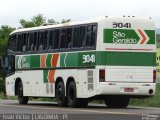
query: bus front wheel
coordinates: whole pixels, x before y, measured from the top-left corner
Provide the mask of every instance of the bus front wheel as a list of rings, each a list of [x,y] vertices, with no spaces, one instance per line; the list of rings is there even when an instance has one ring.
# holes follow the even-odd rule
[[[130,99],[129,97],[123,96],[108,96],[110,97],[106,97],[104,101],[105,101],[106,106],[110,108],[125,108],[129,105]]]
[[[18,100],[20,104],[27,104],[28,103],[29,97],[27,97],[23,96],[23,86],[21,81],[18,86]]]
[[[56,90],[56,97],[58,101],[58,106],[64,107],[67,106],[67,98],[65,96],[65,92],[64,83],[63,82],[59,82],[57,85]]]
[[[73,107],[86,107],[88,105],[88,101],[86,99],[78,98],[77,97],[76,85],[74,81],[73,81],[69,83],[68,90],[67,89],[68,97],[68,101],[70,106]]]

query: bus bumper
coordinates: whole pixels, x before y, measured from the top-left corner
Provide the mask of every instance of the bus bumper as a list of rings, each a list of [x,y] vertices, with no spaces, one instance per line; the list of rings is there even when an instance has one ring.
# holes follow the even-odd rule
[[[102,82],[104,83],[100,83],[99,88],[97,91],[97,95],[130,95],[133,96],[131,95],[135,96],[133,95],[138,96],[153,96],[155,93],[156,83],[122,83],[106,82]]]

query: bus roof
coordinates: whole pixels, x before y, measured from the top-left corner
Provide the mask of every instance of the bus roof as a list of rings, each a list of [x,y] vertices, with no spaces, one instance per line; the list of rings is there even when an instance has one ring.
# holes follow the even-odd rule
[[[139,19],[144,20],[148,20],[152,18],[142,17],[128,16],[100,16],[102,17],[97,17],[92,19],[79,22],[70,22],[61,24],[51,25],[42,26],[27,28],[18,29],[14,31],[9,35],[11,35],[15,33],[22,32],[30,31],[39,30],[54,28],[64,27],[76,25],[88,24],[93,23],[98,23],[98,22],[107,18],[108,19],[117,19],[115,20],[120,19],[127,19],[125,18],[130,19],[135,19],[139,20],[137,19],[141,20]]]

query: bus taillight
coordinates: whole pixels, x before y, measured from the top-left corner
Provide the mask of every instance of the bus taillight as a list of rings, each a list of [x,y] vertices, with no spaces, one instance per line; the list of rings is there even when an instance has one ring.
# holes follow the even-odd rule
[[[99,72],[99,81],[101,82],[105,82],[105,69],[100,69]]]
[[[156,83],[156,70],[153,70],[153,82]]]

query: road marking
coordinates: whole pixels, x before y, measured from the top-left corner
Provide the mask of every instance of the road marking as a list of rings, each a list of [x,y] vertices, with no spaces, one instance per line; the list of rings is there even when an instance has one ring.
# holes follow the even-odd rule
[[[65,108],[57,108],[59,107],[53,108],[46,108],[38,107],[24,106],[20,105],[22,106],[10,105],[8,105],[0,104],[0,106],[7,107],[12,107],[21,108],[30,109],[30,108],[34,109],[38,109],[39,111],[39,109],[52,110],[63,110],[70,111],[85,112],[95,113],[106,114],[111,114],[126,115],[137,115],[137,116],[142,114],[131,113],[117,112],[103,111],[92,110],[88,110],[76,108],[69,109]]]

